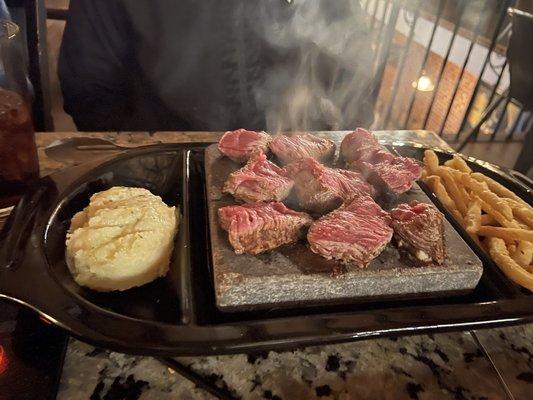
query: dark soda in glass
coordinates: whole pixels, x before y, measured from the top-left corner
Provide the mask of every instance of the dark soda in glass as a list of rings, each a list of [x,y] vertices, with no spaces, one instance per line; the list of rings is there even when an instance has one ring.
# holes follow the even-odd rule
[[[28,186],[39,177],[39,169],[34,130],[30,110],[30,105],[32,94],[31,84],[28,79],[25,53],[19,27],[13,22],[0,19],[0,216],[5,213],[7,208],[16,204]]]
[[[24,192],[28,184],[39,178],[39,167],[33,126],[29,107],[22,96],[15,92],[0,88],[0,209],[10,206],[15,204]]]

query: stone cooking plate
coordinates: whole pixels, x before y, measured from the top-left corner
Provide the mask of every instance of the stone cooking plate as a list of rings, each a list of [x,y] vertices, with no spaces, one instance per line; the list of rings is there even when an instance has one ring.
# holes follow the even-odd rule
[[[414,265],[410,259],[404,256],[391,244],[364,269],[353,266],[343,266],[338,262],[327,260],[311,252],[304,239],[296,244],[288,245],[254,256],[246,254],[236,255],[227,238],[227,233],[219,227],[217,211],[220,207],[236,204],[232,196],[221,192],[222,187],[229,174],[241,166],[220,154],[215,143],[206,149],[205,162],[207,197],[214,283],[218,308],[225,311],[234,311],[248,309],[288,307],[364,301],[373,299],[410,298],[459,294],[475,288],[483,272],[482,263],[451,225],[445,220],[445,240],[446,258],[443,265]],[[415,182],[414,188],[386,204],[379,202],[386,210],[396,203],[408,202],[414,199],[428,203],[432,202]],[[289,207],[296,208],[292,203]]]

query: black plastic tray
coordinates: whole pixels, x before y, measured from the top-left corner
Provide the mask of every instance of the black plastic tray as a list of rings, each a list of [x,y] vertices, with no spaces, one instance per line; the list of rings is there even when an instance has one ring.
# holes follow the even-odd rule
[[[27,305],[77,338],[102,347],[130,353],[153,355],[202,355],[291,348],[306,345],[347,341],[379,336],[389,336],[438,331],[468,329],[533,321],[533,298],[507,280],[491,262],[484,257],[485,271],[478,287],[468,295],[431,299],[380,301],[315,307],[226,313],[216,309],[211,272],[205,194],[202,144],[182,145],[163,145],[127,151],[119,155],[62,171],[45,178],[25,196],[12,213],[0,235],[0,296]],[[64,239],[71,217],[88,203],[91,194],[115,185],[125,185],[146,187],[162,197],[168,204],[179,206],[183,216],[169,275],[148,285],[120,293],[102,294],[77,286],[72,279],[64,262]],[[493,177],[532,203],[531,191],[501,171],[470,160],[471,165]],[[421,153],[419,149],[403,147],[396,150],[419,158]],[[441,153],[443,161],[451,156]]]

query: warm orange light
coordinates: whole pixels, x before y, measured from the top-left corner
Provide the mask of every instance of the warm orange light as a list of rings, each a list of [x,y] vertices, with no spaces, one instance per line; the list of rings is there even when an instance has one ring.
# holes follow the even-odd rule
[[[430,77],[429,77],[425,75],[421,75],[418,80],[412,82],[412,86],[418,90],[424,92],[429,92],[434,90],[434,85]]]

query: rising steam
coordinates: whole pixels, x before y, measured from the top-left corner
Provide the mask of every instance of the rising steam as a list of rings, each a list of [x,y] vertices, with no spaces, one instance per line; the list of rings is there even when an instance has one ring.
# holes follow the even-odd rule
[[[354,0],[301,1],[293,1],[289,14],[275,15],[277,8],[268,7],[269,2],[261,2],[261,8],[258,15],[265,21],[259,33],[270,47],[286,57],[286,62],[281,64],[277,70],[269,71],[261,85],[254,90],[255,100],[259,109],[263,110],[266,116],[267,129],[271,132],[287,131],[352,129],[356,126],[368,126],[373,120],[372,102],[369,98],[372,78],[372,56],[371,41],[366,23],[359,2]]]

